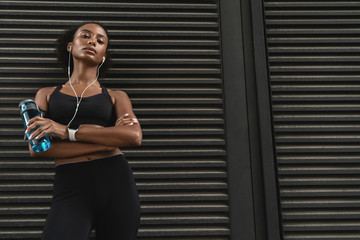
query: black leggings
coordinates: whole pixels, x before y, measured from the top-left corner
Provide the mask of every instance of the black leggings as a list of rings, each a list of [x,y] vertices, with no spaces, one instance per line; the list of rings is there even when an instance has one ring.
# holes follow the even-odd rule
[[[139,225],[140,217],[140,202],[132,170],[123,154],[113,156],[84,162],[64,164],[60,165],[55,168],[55,175],[52,205],[43,231],[42,240],[88,240],[92,229],[95,228],[96,236],[96,240],[135,240]]]

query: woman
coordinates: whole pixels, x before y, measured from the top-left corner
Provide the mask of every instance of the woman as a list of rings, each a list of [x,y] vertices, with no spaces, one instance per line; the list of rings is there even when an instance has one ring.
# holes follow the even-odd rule
[[[119,147],[141,145],[142,137],[141,128],[133,111],[131,103],[126,93],[122,91],[112,91],[105,88],[98,81],[99,68],[107,63],[108,34],[100,24],[89,23],[68,31],[58,38],[57,47],[59,62],[68,68],[69,80],[64,85],[42,88],[36,94],[35,100],[38,105],[45,113],[44,117],[35,117],[29,121],[26,133],[39,126],[29,138],[42,138],[46,134],[53,136],[49,150],[39,153],[34,153],[29,145],[30,152],[32,157],[55,158],[55,176],[52,205],[46,221],[42,236],[42,240],[79,240],[88,239],[92,229],[96,230],[96,239],[105,240],[112,240],[117,239],[126,240],[135,239],[139,227],[140,211],[139,198],[132,171]],[[70,69],[71,64],[74,68],[70,76]]]

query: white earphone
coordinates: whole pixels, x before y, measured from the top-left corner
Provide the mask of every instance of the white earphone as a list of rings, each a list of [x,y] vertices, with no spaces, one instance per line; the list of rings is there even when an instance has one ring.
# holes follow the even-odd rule
[[[85,88],[81,94],[80,99],[79,98],[75,90],[72,85],[71,78],[70,64],[71,58],[71,50],[72,46],[69,47],[70,51],[68,55],[68,77],[70,85],[75,95],[76,99],[76,107],[75,112],[72,118],[67,125],[68,126],[69,126],[76,116],[81,102],[83,98],[83,95],[88,88],[92,85],[98,80],[100,67],[102,66],[105,61],[105,56],[103,56],[101,64],[98,66],[97,71],[97,75],[95,80]]]

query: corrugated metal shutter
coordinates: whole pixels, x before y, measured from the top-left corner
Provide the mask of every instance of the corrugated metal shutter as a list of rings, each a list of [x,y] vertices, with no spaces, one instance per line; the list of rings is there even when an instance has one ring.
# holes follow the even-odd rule
[[[53,175],[53,163],[49,160],[30,158],[23,140],[23,129],[17,105],[22,99],[33,98],[38,88],[46,86],[53,86],[66,81],[66,77],[57,65],[53,49],[54,39],[68,26],[76,25],[81,21],[91,20],[100,21],[109,29],[114,66],[110,73],[101,80],[106,87],[125,90],[132,100],[135,111],[143,127],[144,139],[142,148],[124,149],[134,172],[142,203],[142,216],[138,239],[201,239],[226,240],[229,235],[227,180],[225,153],[223,107],[218,16],[218,4],[217,0],[181,1],[158,1],[95,2],[45,1],[0,1],[0,84],[0,181],[0,239],[39,239],[51,199]]]
[[[360,1],[278,1],[264,0],[268,49],[268,57],[270,69],[273,111],[280,190],[284,239],[290,240],[317,239],[360,239],[360,216],[359,212],[360,202],[359,188],[360,182],[359,168],[360,164],[359,117],[359,63]]]

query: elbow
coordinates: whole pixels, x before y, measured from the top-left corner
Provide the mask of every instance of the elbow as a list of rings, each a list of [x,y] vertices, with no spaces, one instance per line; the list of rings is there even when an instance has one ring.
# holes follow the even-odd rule
[[[36,152],[32,151],[30,151],[30,155],[32,158],[36,158],[37,156]]]
[[[48,151],[50,150],[48,150],[44,152],[37,152],[33,151],[31,147],[29,145],[29,149],[30,155],[32,158],[44,158],[48,157]]]
[[[44,157],[42,153],[40,152],[35,152],[31,150],[30,152],[30,156],[33,158],[39,158]]]
[[[142,142],[142,132],[141,130],[139,131],[135,130],[133,131],[129,131],[125,134],[123,134],[119,133],[114,140],[116,140],[108,143],[107,146],[116,147],[134,147],[141,146]]]
[[[132,146],[137,147],[137,146],[141,146],[142,142],[142,136],[141,132],[136,132],[133,137],[131,144]]]
[[[31,157],[33,158],[37,158],[38,157],[38,153],[33,151],[29,143],[29,152]]]

